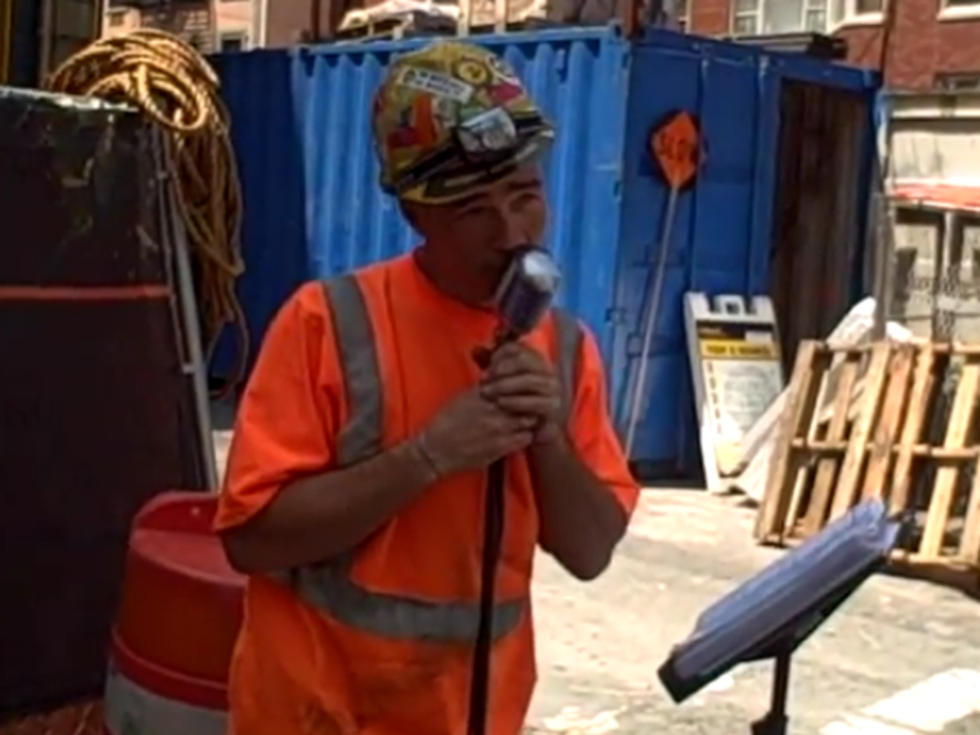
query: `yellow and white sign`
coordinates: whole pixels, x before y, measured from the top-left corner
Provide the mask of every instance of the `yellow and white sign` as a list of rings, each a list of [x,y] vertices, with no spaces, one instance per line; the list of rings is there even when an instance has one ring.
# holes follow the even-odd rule
[[[719,359],[768,360],[778,360],[779,356],[778,345],[774,342],[759,343],[747,342],[742,339],[728,339],[704,338],[699,340],[699,350],[701,358],[710,360]]]
[[[774,312],[769,298],[756,297],[747,302],[741,296],[725,295],[716,297],[713,302],[702,293],[687,293],[685,297],[685,319],[691,368],[699,419],[701,450],[708,491],[719,492],[725,488],[720,480],[736,471],[739,445],[744,436],[783,390],[784,384]]]

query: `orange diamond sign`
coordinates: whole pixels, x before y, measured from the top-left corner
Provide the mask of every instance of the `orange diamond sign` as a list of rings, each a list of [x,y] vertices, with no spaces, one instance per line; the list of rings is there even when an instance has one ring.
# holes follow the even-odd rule
[[[659,165],[671,189],[679,189],[689,184],[697,174],[701,158],[701,142],[697,122],[690,113],[682,111],[671,116],[666,122],[651,133],[649,142],[652,155]]]

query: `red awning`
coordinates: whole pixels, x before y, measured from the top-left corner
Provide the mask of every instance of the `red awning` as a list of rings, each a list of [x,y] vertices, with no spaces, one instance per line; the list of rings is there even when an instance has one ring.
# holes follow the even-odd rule
[[[905,202],[933,208],[957,210],[980,213],[980,186],[969,186],[942,184],[907,184],[897,186],[894,192],[895,198]]]

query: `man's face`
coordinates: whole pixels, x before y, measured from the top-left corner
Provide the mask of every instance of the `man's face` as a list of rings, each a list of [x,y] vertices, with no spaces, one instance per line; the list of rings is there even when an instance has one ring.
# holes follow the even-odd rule
[[[413,209],[419,230],[426,238],[427,246],[437,250],[448,259],[450,254],[461,270],[471,277],[496,283],[503,274],[513,250],[522,245],[541,243],[547,221],[547,208],[540,171],[538,165],[525,165],[507,177],[472,195],[448,204]]]

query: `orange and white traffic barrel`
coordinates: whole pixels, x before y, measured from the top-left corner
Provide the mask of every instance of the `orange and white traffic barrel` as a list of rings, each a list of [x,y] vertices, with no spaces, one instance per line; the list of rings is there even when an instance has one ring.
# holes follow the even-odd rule
[[[231,569],[218,538],[211,529],[217,497],[200,493],[170,492],[156,497],[136,516],[130,540],[119,615],[113,632],[105,697],[105,731],[110,735],[225,735],[227,711],[227,678],[234,643],[241,624],[244,578]]]

